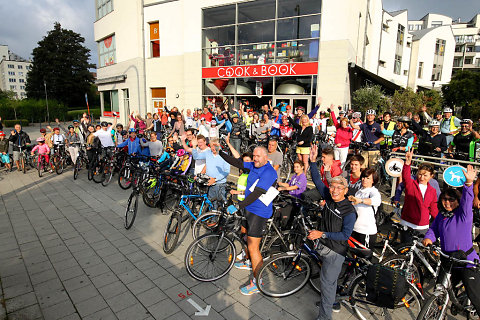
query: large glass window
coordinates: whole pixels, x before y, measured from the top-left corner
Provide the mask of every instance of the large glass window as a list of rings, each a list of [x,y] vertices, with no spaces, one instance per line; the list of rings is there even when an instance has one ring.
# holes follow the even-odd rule
[[[286,41],[281,42],[277,42],[277,55],[275,61],[277,63],[304,62],[309,61],[318,61],[319,41],[317,38],[312,40]]]
[[[247,45],[238,46],[238,59],[237,64],[241,65],[260,64],[273,63],[275,46],[273,42],[268,43],[263,43],[259,44]]]
[[[96,9],[97,16],[97,20],[102,18],[104,16],[113,11],[113,0],[96,0],[96,5],[97,11]]]
[[[150,23],[150,41],[151,53],[151,57],[160,57],[160,51],[159,30],[159,23],[157,22],[153,22],[155,23]]]
[[[315,16],[299,17],[279,20],[277,26],[277,40],[284,40],[299,39],[306,38],[319,37],[320,23],[320,15],[313,15]]]
[[[230,27],[210,28],[204,30],[203,35],[204,42],[203,47],[207,48],[211,47],[213,48],[221,46],[230,45],[235,45],[235,26],[228,26]]]
[[[269,22],[255,23],[240,25],[238,27],[238,44],[257,43],[270,41],[274,41],[275,28],[275,24],[274,20]]]
[[[106,38],[105,39],[98,42],[99,61],[100,67],[103,67],[115,64],[116,62],[116,50],[115,35]]]
[[[317,13],[321,13],[321,0],[278,0],[278,18],[310,14]]]
[[[225,47],[214,47],[207,49],[203,49],[203,67],[229,66],[235,64],[235,52],[232,46],[227,46]]]
[[[275,18],[275,0],[256,0],[258,1],[253,1],[241,3],[238,4],[238,23],[255,21],[273,19]]]
[[[112,90],[110,91],[103,91],[102,94],[104,112],[111,112],[116,111],[114,112],[119,112],[118,90]]]
[[[235,24],[236,9],[235,5],[227,5],[229,6],[224,6],[205,9],[203,11],[203,26],[206,27],[219,26],[224,25]]]

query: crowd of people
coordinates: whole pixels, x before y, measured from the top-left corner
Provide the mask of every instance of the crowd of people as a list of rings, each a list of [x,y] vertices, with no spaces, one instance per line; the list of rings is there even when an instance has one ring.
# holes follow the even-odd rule
[[[361,112],[345,111],[332,105],[325,111],[320,111],[322,101],[320,97],[310,114],[300,106],[293,115],[290,105],[264,105],[258,110],[249,109],[242,104],[230,111],[221,106],[209,107],[193,111],[174,108],[143,117],[132,112],[126,127],[116,122],[93,124],[87,114],[64,129],[59,123],[53,128],[41,129],[41,137],[36,140],[38,144],[31,150],[46,158],[59,146],[65,146],[74,164],[83,145],[90,160],[104,148],[115,147],[133,155],[148,155],[165,159],[165,155],[181,152],[190,156],[188,172],[195,174],[205,173],[210,179],[208,197],[218,203],[226,200],[226,183],[232,166],[241,170],[237,190],[232,191],[238,198],[238,205],[231,210],[243,209],[246,218],[241,230],[247,238],[248,253],[234,264],[239,269],[252,270],[253,277],[249,284],[241,289],[242,294],[249,295],[259,292],[254,279],[262,260],[259,247],[267,221],[273,214],[272,201],[265,199],[272,188],[309,201],[322,201],[324,208],[318,230],[312,230],[308,236],[310,240],[321,239],[316,249],[322,258],[322,266],[320,278],[322,292],[318,319],[331,319],[332,312],[340,309],[335,300],[338,277],[347,252],[347,241],[351,236],[367,247],[373,247],[377,233],[376,216],[383,199],[377,187],[379,176],[375,167],[383,148],[405,153],[406,160],[403,168],[400,187],[405,193],[400,219],[402,226],[401,242],[411,242],[411,230],[425,234],[424,244],[428,244],[440,239],[442,247],[446,252],[461,250],[467,252],[469,260],[478,259],[471,237],[473,207],[480,208],[479,192],[480,178],[476,180],[476,172],[470,164],[465,174],[466,181],[462,191],[450,188],[439,190],[435,175],[435,167],[430,164],[420,164],[414,177],[411,168],[414,151],[427,156],[453,158],[473,161],[475,157],[475,143],[480,137],[472,128],[472,120],[456,118],[450,108],[443,109],[443,113],[429,115],[425,107],[417,114],[408,114],[393,121],[390,111],[379,115],[372,109],[367,110],[363,122]],[[6,140],[6,133],[0,132],[0,146],[1,160],[9,170],[14,168],[8,155],[9,141],[13,146],[13,161],[20,171],[18,160],[21,149],[32,143],[29,137],[17,123]],[[480,311],[480,298],[475,290],[480,284],[480,276],[475,270],[457,271],[476,309]],[[297,158],[293,165],[293,175],[286,180],[278,173],[285,159],[277,143],[281,140],[295,146]],[[330,118],[336,133],[333,140],[328,142],[327,128]],[[288,223],[293,207],[282,211],[282,223]],[[353,142],[362,142],[362,152],[355,153],[352,147]],[[315,188],[307,189],[307,176],[311,177]],[[256,145],[252,152],[247,152],[245,146]]]

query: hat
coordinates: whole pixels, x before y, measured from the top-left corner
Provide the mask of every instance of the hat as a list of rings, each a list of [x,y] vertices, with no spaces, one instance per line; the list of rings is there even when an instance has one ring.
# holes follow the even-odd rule
[[[41,128],[40,131],[40,133],[46,133],[46,129],[45,128]]]
[[[409,117],[405,116],[402,116],[396,121],[400,122],[407,123],[411,122],[411,119]]]
[[[305,110],[305,108],[301,106],[296,109],[298,110]]]
[[[345,111],[341,110],[340,109],[339,114],[345,114]]]
[[[453,111],[451,108],[447,107],[443,109],[443,112],[446,113],[452,113]]]
[[[56,127],[52,130],[57,131],[58,130],[59,131],[61,130],[57,127]]]
[[[462,124],[469,124],[473,123],[473,121],[469,119],[463,119],[459,122]]]
[[[75,128],[74,127],[73,125],[69,125],[68,128],[69,129]]]
[[[130,128],[128,131],[129,133],[136,132],[135,128]]]

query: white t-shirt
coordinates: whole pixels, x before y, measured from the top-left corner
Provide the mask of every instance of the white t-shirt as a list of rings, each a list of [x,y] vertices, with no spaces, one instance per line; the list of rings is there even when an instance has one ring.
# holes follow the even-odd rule
[[[97,131],[93,134],[98,137],[101,142],[103,148],[104,147],[113,147],[115,146],[114,142],[112,138],[111,129],[111,127],[108,127],[107,130],[103,130],[103,128],[98,131]]]
[[[319,119],[319,123],[321,124],[321,131],[325,132],[326,134],[327,130],[327,122],[328,118],[322,118],[324,119]]]
[[[310,119],[310,124],[311,124],[313,128],[314,134],[317,134],[318,132],[318,127],[321,123],[322,119],[317,118],[314,118]],[[323,126],[322,127],[323,129]]]
[[[421,183],[417,184],[419,185],[419,188],[422,194],[422,198],[424,199],[426,191],[428,186],[423,184],[419,184]]]
[[[359,233],[367,235],[377,234],[377,229],[375,217],[375,212],[377,212],[379,207],[381,203],[381,196],[379,192],[374,186],[370,188],[363,188],[356,192],[355,197],[362,199],[366,199],[370,198],[373,204],[368,205],[361,203],[354,206],[356,210],[357,214],[357,219],[354,226],[353,230]]]
[[[206,164],[206,160],[204,159],[197,159],[199,160],[195,160],[195,164],[194,173],[196,175],[201,173]],[[200,150],[197,146],[197,152],[199,153],[203,153],[209,150],[211,149],[207,147],[206,149],[202,150]]]

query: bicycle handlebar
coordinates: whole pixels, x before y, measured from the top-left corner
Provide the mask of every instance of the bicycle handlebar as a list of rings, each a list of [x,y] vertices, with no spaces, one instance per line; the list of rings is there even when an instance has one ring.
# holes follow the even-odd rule
[[[476,268],[480,268],[480,264],[479,261],[475,261],[459,259],[447,254],[443,252],[442,252],[441,248],[433,244],[428,246],[431,250],[436,252],[442,256],[443,257],[457,263],[465,264],[469,264],[475,266]]]

